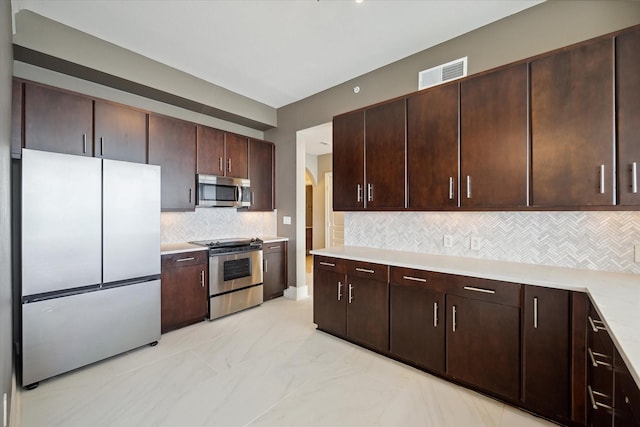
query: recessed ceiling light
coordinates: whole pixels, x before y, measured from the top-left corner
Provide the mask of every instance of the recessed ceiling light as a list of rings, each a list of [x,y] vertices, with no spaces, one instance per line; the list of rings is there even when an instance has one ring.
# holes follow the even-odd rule
[[[364,0],[356,0],[354,1],[358,4],[363,3]]]

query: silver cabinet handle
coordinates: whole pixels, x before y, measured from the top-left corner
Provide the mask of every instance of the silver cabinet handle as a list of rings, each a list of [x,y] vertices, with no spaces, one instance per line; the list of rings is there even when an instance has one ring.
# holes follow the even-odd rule
[[[251,193],[251,204],[253,205],[255,202],[255,193],[253,190]]]
[[[436,327],[438,326],[438,303],[436,302],[434,302],[434,308],[433,306],[434,311],[433,322],[433,326]]]
[[[186,258],[182,258],[175,261],[178,262],[191,261],[195,259],[194,257],[190,257]]]
[[[351,304],[353,300],[353,288],[352,284],[349,284],[348,293],[349,291],[348,298],[348,303]]]
[[[588,354],[591,360],[593,367],[598,367],[598,365],[597,361],[596,361],[592,351],[591,348],[588,348]]]
[[[534,313],[533,325],[536,330],[538,327],[538,299],[539,298],[535,297],[533,299],[533,309]]]
[[[472,195],[471,186],[471,176],[469,175],[468,174],[466,178],[467,184],[466,195],[467,199],[471,199]]]
[[[605,362],[601,360],[597,360],[596,357],[611,359],[608,355],[601,353],[592,351],[591,348],[588,348],[588,353],[592,363],[593,367],[604,366],[609,367],[613,367],[612,363]]]
[[[604,327],[604,322],[597,320],[593,320],[590,315],[589,317],[588,315],[588,320],[592,329],[594,333],[596,333],[602,330],[606,331],[606,327]]]
[[[637,162],[633,162],[631,165],[631,192],[635,194],[638,193],[637,172]]]
[[[340,301],[342,297],[341,289],[342,289],[343,284],[339,281],[337,284],[337,301]]]
[[[268,249],[279,249],[280,247],[280,245],[276,245],[278,246],[269,246]]]
[[[322,261],[318,263],[321,265],[332,267],[335,267],[335,263],[323,262]]]
[[[266,259],[264,259],[264,273],[267,273],[268,271],[268,260]]]
[[[607,395],[603,393],[599,392],[593,390],[589,384],[588,389],[589,395],[592,406],[594,410],[596,410],[600,407],[610,410],[614,409],[613,408],[612,406],[604,404],[605,403],[598,402],[595,400],[595,396],[606,397],[604,398],[610,399],[610,396]]]
[[[371,274],[375,273],[375,271],[370,269],[359,268],[355,268],[356,271],[360,272],[371,273]]]
[[[370,183],[368,183],[367,186],[367,201],[373,201],[373,185]]]
[[[82,135],[83,139],[83,153],[87,153],[87,138],[86,134],[84,134]]]
[[[453,177],[449,177],[449,198],[451,201],[454,197],[454,181]]]
[[[100,150],[101,156],[104,156],[104,138],[102,137],[100,137]]]
[[[456,330],[456,325],[457,327],[456,320],[456,307],[454,304],[452,307],[452,315],[453,319],[452,324],[452,331],[455,332]]]
[[[228,172],[231,172],[232,168],[232,160],[230,157],[228,160]]]
[[[201,286],[204,287],[205,287],[205,274],[204,270],[201,270]]]
[[[603,164],[599,166],[600,176],[600,194],[604,194],[605,192],[605,165]]]
[[[426,283],[427,281],[427,280],[423,278],[419,278],[410,276],[403,276],[403,279],[408,280],[420,282]]]
[[[357,202],[361,202],[362,200],[362,186],[359,184],[357,184]]]
[[[477,292],[491,294],[495,294],[495,290],[486,289],[469,286],[464,286],[464,288],[465,290]]]
[[[219,157],[219,171],[223,172],[223,157]]]

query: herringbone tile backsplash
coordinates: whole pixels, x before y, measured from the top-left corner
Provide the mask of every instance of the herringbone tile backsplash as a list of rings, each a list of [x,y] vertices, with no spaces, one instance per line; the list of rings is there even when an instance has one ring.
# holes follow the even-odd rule
[[[350,245],[436,254],[460,256],[618,272],[640,273],[640,263],[634,263],[634,244],[640,244],[640,212],[485,212],[439,213],[405,212],[383,213],[376,212],[356,213],[345,213],[345,244]],[[481,237],[481,250],[470,250],[470,237]],[[453,247],[443,247],[443,235],[452,235]]]
[[[276,212],[239,212],[234,208],[200,208],[193,212],[165,212],[161,214],[161,244],[186,242],[211,238],[241,237],[276,236]]]

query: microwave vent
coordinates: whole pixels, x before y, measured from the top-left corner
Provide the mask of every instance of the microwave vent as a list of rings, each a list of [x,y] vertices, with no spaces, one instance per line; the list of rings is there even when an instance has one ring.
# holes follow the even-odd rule
[[[467,76],[467,57],[465,57],[419,72],[418,75],[418,90],[420,90],[460,78]]]

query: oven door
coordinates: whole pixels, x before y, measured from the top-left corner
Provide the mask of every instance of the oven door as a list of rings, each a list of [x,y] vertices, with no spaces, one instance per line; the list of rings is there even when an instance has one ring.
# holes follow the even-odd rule
[[[209,270],[210,278],[209,295],[214,296],[219,294],[246,287],[263,283],[263,250],[253,250],[251,251],[229,254],[220,254],[210,255],[209,262]]]

